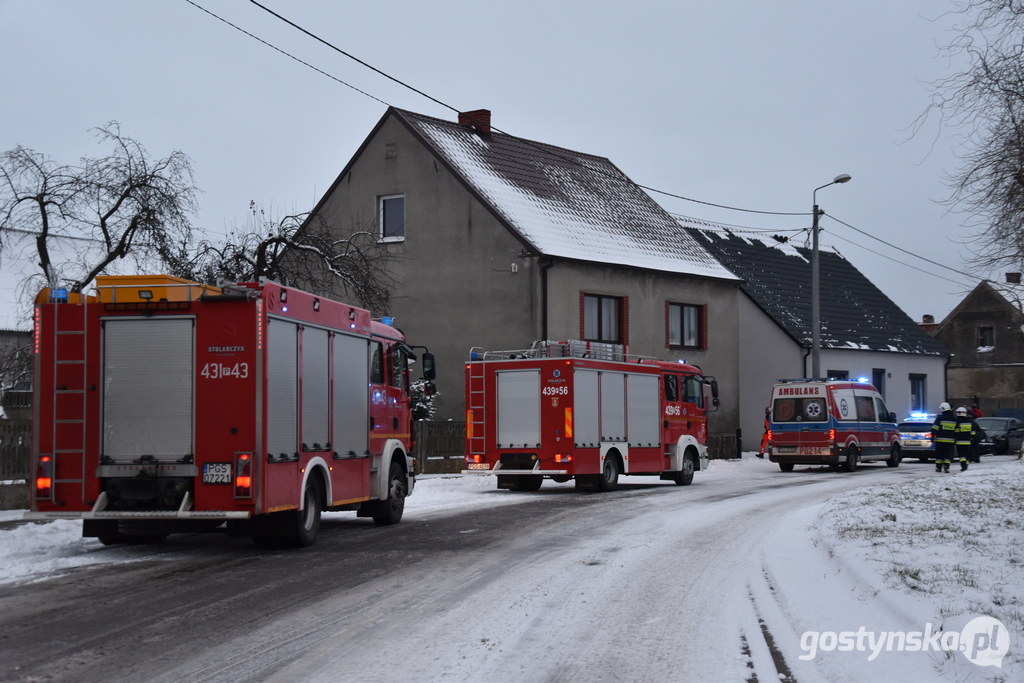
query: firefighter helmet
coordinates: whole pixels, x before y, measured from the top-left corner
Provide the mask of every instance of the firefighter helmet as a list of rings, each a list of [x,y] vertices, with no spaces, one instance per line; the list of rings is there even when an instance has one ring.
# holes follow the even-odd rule
[[[946,402],[942,402],[939,407],[940,412],[944,412],[952,410],[950,404]]]
[[[967,415],[967,411],[966,407],[962,406],[960,406],[955,411],[957,415],[961,416],[965,416]]]

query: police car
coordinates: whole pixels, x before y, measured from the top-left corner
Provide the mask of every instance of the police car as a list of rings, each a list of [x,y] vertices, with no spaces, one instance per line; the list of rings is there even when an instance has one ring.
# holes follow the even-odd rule
[[[934,458],[935,446],[933,441],[932,426],[935,418],[934,414],[916,412],[909,415],[906,420],[898,424],[899,437],[902,450],[906,457],[916,457],[923,462]]]

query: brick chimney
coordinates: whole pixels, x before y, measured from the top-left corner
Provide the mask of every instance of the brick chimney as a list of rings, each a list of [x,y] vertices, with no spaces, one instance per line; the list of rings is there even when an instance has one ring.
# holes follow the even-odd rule
[[[483,137],[489,137],[491,133],[491,114],[490,110],[482,109],[458,113],[458,123],[463,126],[469,127]]]

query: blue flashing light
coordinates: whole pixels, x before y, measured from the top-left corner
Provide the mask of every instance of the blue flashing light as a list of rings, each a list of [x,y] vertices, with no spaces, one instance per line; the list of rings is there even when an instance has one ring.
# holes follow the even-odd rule
[[[679,361],[677,361],[681,364],[686,364],[686,360],[684,359],[679,359]]]
[[[914,419],[926,419],[930,417],[930,414],[922,412],[913,412],[909,414],[909,418]]]
[[[860,377],[856,380],[860,383],[868,383],[869,381],[870,380],[866,377]]]
[[[282,312],[286,313],[288,312],[288,308],[287,306],[283,306],[282,308]]]
[[[391,326],[393,325],[393,317],[383,317],[381,320],[382,323],[386,325]]]

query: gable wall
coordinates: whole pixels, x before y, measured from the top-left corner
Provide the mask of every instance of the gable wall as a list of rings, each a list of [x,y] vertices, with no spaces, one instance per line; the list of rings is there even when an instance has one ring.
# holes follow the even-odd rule
[[[949,367],[972,367],[1024,362],[1024,334],[1021,327],[1024,318],[1018,310],[990,286],[983,285],[976,288],[935,331],[935,337],[955,354]],[[995,343],[991,351],[979,351],[978,328],[993,327]]]
[[[770,402],[771,390],[778,378],[804,377],[803,356],[807,350],[798,345],[766,314],[744,293],[739,298],[739,349],[740,405],[743,451],[757,451],[764,431],[764,409]]]
[[[525,348],[539,335],[538,259],[523,255],[523,247],[401,123],[390,117],[370,140],[321,209],[338,235],[359,227],[376,230],[376,199],[381,195],[405,193],[406,214],[406,241],[388,245],[390,271],[394,280],[390,314],[395,317],[395,325],[405,333],[409,344],[428,346],[437,358],[438,412],[434,419],[463,419],[464,367],[471,345],[489,348]],[[395,143],[398,158],[385,159],[385,145]]]

